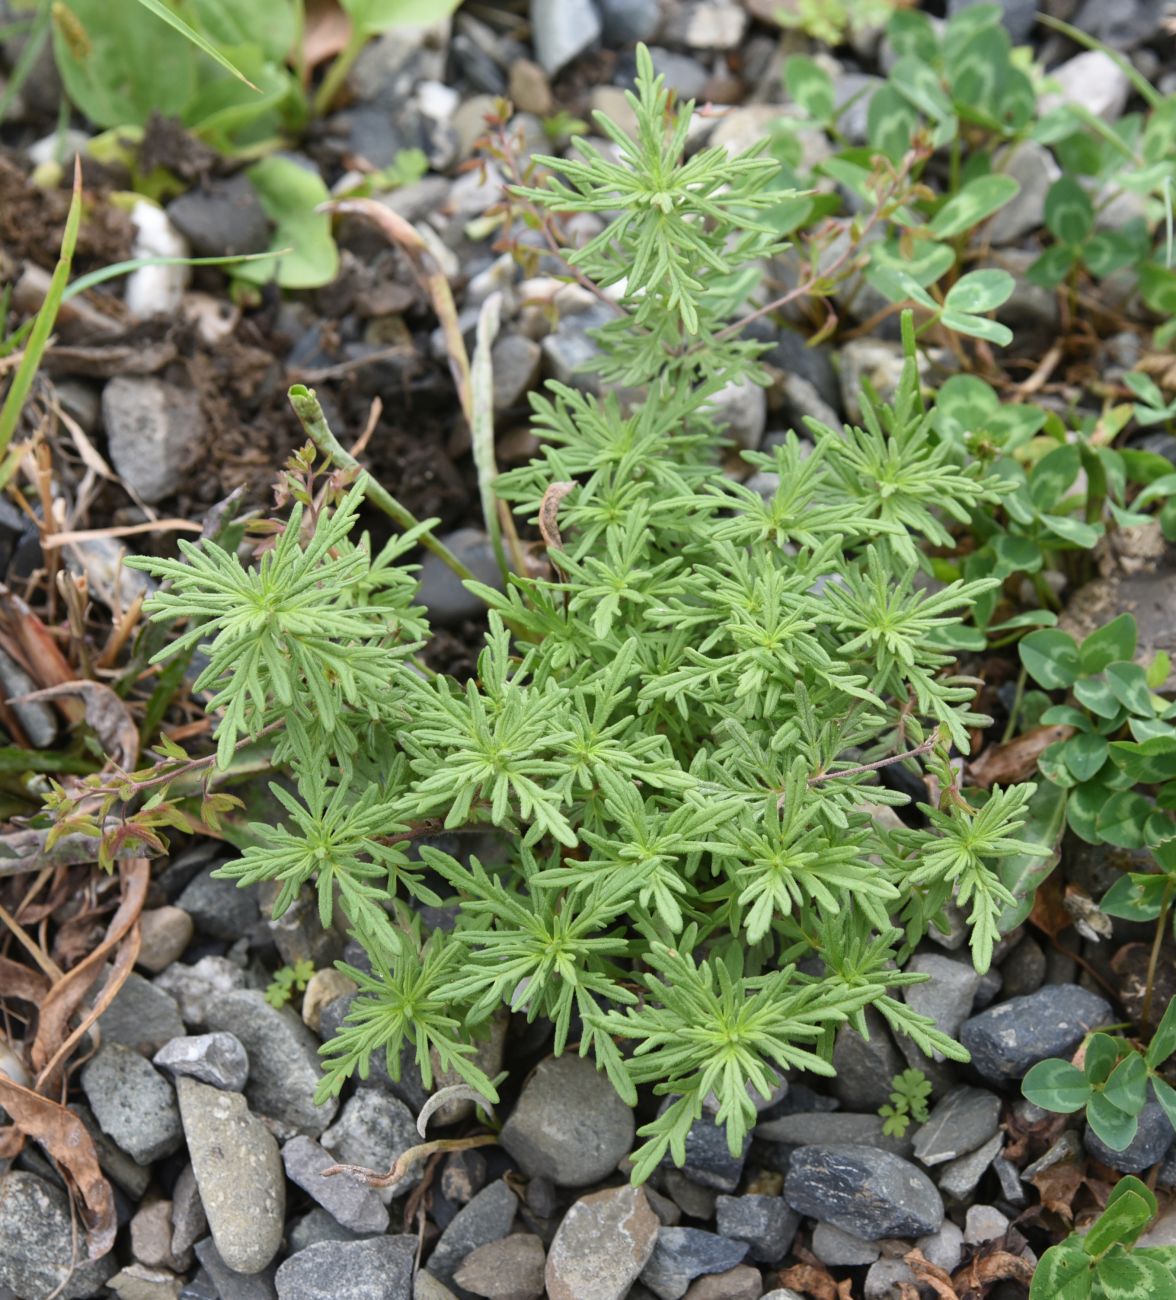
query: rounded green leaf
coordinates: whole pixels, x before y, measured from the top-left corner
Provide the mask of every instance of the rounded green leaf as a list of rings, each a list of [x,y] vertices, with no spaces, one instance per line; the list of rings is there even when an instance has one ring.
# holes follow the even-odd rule
[[[1104,1300],[1176,1300],[1176,1282],[1170,1269],[1158,1261],[1140,1253],[1123,1251],[1107,1255],[1097,1263],[1095,1270],[1096,1281]]]
[[[1147,1063],[1156,1068],[1176,1052],[1176,998],[1171,998],[1157,1027],[1147,1050]]]
[[[980,338],[1002,347],[1010,344],[1014,337],[1011,328],[982,316],[971,315],[948,309],[943,311],[940,317],[941,324],[954,331],[967,336]]]
[[[1112,795],[1098,815],[1096,824],[1099,835],[1106,842],[1124,848],[1141,848],[1144,844],[1144,827],[1152,812],[1152,804],[1146,799],[1130,790]]]
[[[827,72],[811,59],[798,55],[788,58],[784,68],[784,82],[789,95],[812,118],[818,121],[827,121],[833,117],[835,108],[835,98],[832,80]]]
[[[1078,646],[1072,637],[1057,629],[1042,629],[1023,638],[1019,644],[1018,650],[1021,661],[1029,675],[1040,685],[1048,689],[1059,689],[1071,687],[1077,678],[1079,667]]]
[[[1132,1050],[1113,1070],[1103,1089],[1103,1097],[1118,1109],[1129,1115],[1138,1116],[1146,1101],[1148,1073],[1142,1056]]]
[[[1107,1146],[1115,1151],[1125,1150],[1134,1139],[1138,1130],[1138,1116],[1126,1114],[1108,1101],[1101,1093],[1093,1092],[1087,1104],[1086,1113],[1088,1124],[1097,1137]]]
[[[341,6],[350,16],[355,27],[369,35],[375,35],[395,27],[416,27],[430,25],[448,16],[456,8],[460,0],[340,0]]]
[[[1058,244],[1048,249],[1030,265],[1026,272],[1027,278],[1033,283],[1045,288],[1054,289],[1063,282],[1076,264],[1077,259],[1073,249],[1066,245]]]
[[[929,225],[930,232],[940,239],[950,239],[971,229],[992,215],[1012,199],[1020,191],[1019,183],[1012,177],[1001,175],[987,175],[971,181],[943,206]]]
[[[1124,612],[1085,638],[1078,649],[1081,672],[1091,674],[1101,672],[1115,661],[1129,661],[1134,658],[1137,642],[1137,626],[1133,615]]]
[[[1052,235],[1062,243],[1072,247],[1085,241],[1093,230],[1094,218],[1093,206],[1087,193],[1078,181],[1069,176],[1063,176],[1050,187],[1045,204],[1045,223]]]
[[[1051,510],[1057,505],[1077,480],[1082,467],[1079,448],[1072,444],[1065,444],[1055,448],[1042,457],[1034,467],[1029,476],[1029,489],[1032,502],[1040,510]]]
[[[1092,1085],[1101,1085],[1106,1081],[1117,1064],[1120,1056],[1121,1042],[1107,1034],[1098,1033],[1091,1036],[1085,1049],[1083,1069],[1086,1080]]]
[[[1091,1095],[1091,1087],[1082,1070],[1067,1061],[1052,1058],[1041,1062],[1031,1068],[1022,1080],[1022,1093],[1027,1099],[1044,1108],[1059,1113],[1072,1113],[1085,1106]]]
[[[1007,271],[996,269],[984,269],[966,274],[952,286],[945,297],[945,305],[951,309],[969,313],[985,312],[996,309],[1008,300],[1015,288],[1015,279]]]
[[[1093,1293],[1094,1277],[1094,1260],[1082,1250],[1080,1243],[1069,1240],[1046,1250],[1034,1272],[1030,1289],[1030,1300],[1089,1300]]]
[[[1151,719],[1155,713],[1145,671],[1139,665],[1132,663],[1113,663],[1105,669],[1105,679],[1109,688],[1121,705],[1137,716]]]
[[[1087,733],[1075,736],[1063,744],[1062,758],[1069,770],[1079,782],[1090,780],[1099,772],[1108,757],[1109,743],[1105,737],[1096,733]]]
[[[1100,901],[1099,906],[1103,914],[1128,920],[1145,922],[1156,919],[1161,909],[1166,880],[1162,874],[1146,875],[1133,873],[1116,880]]]

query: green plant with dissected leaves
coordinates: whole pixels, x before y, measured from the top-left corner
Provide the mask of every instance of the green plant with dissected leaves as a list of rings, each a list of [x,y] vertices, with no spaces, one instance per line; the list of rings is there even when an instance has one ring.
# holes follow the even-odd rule
[[[878,1114],[884,1121],[883,1130],[884,1134],[901,1138],[905,1136],[912,1122],[925,1123],[929,1117],[929,1103],[932,1092],[932,1084],[921,1070],[911,1068],[901,1072],[892,1079],[890,1101],[879,1108]]]
[[[283,883],[277,909],[317,891],[325,922],[345,923],[367,952],[371,970],[348,969],[360,988],[337,1035],[325,1045],[324,1097],[382,1057],[395,1078],[407,1050],[430,1081],[434,1059],[491,1098],[495,1088],[474,1061],[476,1039],[501,1007],[551,1024],[556,1046],[591,1058],[630,1104],[645,1087],[665,1101],[634,1157],[638,1181],[668,1155],[679,1161],[707,1100],[736,1152],[756,1120],[752,1094],[771,1095],[782,1072],[797,1067],[828,1076],[838,1027],[864,1028],[869,1007],[924,1050],[963,1060],[967,1053],[900,997],[924,977],[900,967],[954,901],[966,914],[975,964],[985,970],[1016,895],[1003,877],[1010,864],[1047,857],[1050,849],[1018,834],[1030,814],[1030,785],[974,794],[959,787],[949,748],[969,749],[975,683],[952,674],[951,629],[993,580],[957,581],[934,593],[914,581],[925,548],[1003,490],[1000,478],[952,462],[922,401],[910,318],[902,383],[889,405],[865,397],[861,429],[814,429],[816,448],[806,459],[794,438],[750,462],[780,475],[766,500],[722,474],[723,430],[710,403],[729,384],[757,377],[760,345],[740,336],[745,263],[780,243],[757,216],[779,198],[772,161],[710,149],[685,157],[688,112],[673,109],[644,49],[639,49],[635,138],[606,125],[623,152],[620,166],[589,149],[525,193],[532,207],[609,213],[606,230],[575,255],[581,275],[617,288],[617,322],[599,330],[601,374],[638,390],[627,403],[553,382],[531,402],[541,453],[494,482],[498,499],[544,534],[547,571],[508,574],[504,591],[466,580],[489,607],[489,629],[472,678],[460,684],[416,659],[429,630],[400,557],[431,528],[428,521],[377,556],[354,522],[360,500],[388,501],[367,478],[301,495],[280,536],[252,559],[201,540],[175,561],[135,561],[169,583],[150,605],[152,618],[189,624],[160,660],[202,645],[222,765],[240,743],[269,735],[288,782],[274,787],[284,811],[222,875]],[[934,780],[937,793],[896,827],[875,814],[907,800],[878,782],[879,769],[898,762]],[[456,854],[412,845],[440,825],[484,846]],[[322,445],[332,445],[313,393],[293,391],[296,409]],[[450,919],[427,930],[439,904]]]

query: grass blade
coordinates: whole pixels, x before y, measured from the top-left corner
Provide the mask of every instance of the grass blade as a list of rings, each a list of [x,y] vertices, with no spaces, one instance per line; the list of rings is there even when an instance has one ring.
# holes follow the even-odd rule
[[[211,43],[164,4],[162,0],[137,0],[143,7],[173,28],[238,79],[260,93],[260,88],[240,71],[232,62]]]

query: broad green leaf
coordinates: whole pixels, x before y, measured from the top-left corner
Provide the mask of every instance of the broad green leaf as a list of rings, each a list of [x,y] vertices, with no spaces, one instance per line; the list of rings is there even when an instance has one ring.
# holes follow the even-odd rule
[[[1012,177],[1001,175],[988,175],[970,182],[943,206],[929,225],[932,234],[941,239],[950,239],[973,228],[1000,209],[1020,191],[1019,183]]]
[[[1072,444],[1066,444],[1050,451],[1035,465],[1029,476],[1029,491],[1032,502],[1041,511],[1051,510],[1065,495],[1076,481],[1081,470],[1081,458],[1078,447]]]
[[[1107,719],[1114,718],[1119,712],[1121,706],[1107,683],[1100,678],[1080,678],[1073,686],[1075,696],[1081,704],[1100,717]]]
[[[952,286],[945,298],[945,305],[950,309],[968,313],[979,313],[996,309],[1009,299],[1015,286],[1014,278],[1006,271],[995,269],[988,269],[971,272],[965,275]]]
[[[1099,815],[1112,795],[1104,780],[1097,779],[1072,787],[1066,807],[1067,824],[1086,843],[1097,844],[1103,842],[1097,823]]]
[[[1094,218],[1093,205],[1085,190],[1078,181],[1068,176],[1063,176],[1054,182],[1047,194],[1045,205],[1045,223],[1051,234],[1063,244],[1074,246],[1086,241],[1093,228]]]
[[[265,0],[264,19],[257,0],[187,0],[195,22],[209,40],[200,47],[244,81],[244,72],[218,56],[218,51],[237,46],[259,45],[268,60],[280,66],[289,56],[299,35],[298,11],[292,0]],[[158,14],[164,7],[161,0],[138,0]]]
[[[1117,741],[1112,743],[1111,754],[1113,760],[1133,781],[1153,783],[1176,778],[1176,736],[1156,736],[1143,742]]]
[[[1097,830],[1102,839],[1107,842],[1123,848],[1141,848],[1144,843],[1143,828],[1152,811],[1152,805],[1140,795],[1130,791],[1114,794],[1099,813],[1097,819]]]
[[[1158,1203],[1154,1194],[1150,1188],[1136,1176],[1128,1174],[1119,1180],[1108,1195],[1107,1204],[1105,1208],[1109,1208],[1119,1200],[1133,1196],[1140,1198],[1146,1205],[1149,1217],[1154,1216],[1158,1208]]]
[[[1147,1064],[1155,1069],[1176,1052],[1176,998],[1170,999],[1158,1026],[1148,1047],[1146,1055]]]
[[[1068,543],[1083,549],[1092,549],[1104,534],[1105,529],[1103,524],[1089,524],[1070,515],[1042,514],[1041,521],[1051,532]]]
[[[1105,677],[1108,685],[1122,706],[1137,716],[1150,717],[1154,716],[1151,693],[1147,683],[1146,673],[1139,665],[1132,663],[1113,663],[1106,668]]]
[[[1121,1041],[1103,1033],[1096,1033],[1088,1040],[1084,1055],[1084,1076],[1090,1085],[1099,1085],[1104,1084],[1118,1063],[1122,1045]]]
[[[1158,1261],[1138,1252],[1121,1251],[1109,1254],[1096,1263],[1095,1274],[1101,1296],[1107,1300],[1176,1300],[1176,1280],[1171,1271]]]
[[[250,168],[248,174],[267,214],[276,227],[272,243],[272,249],[293,249],[281,257],[241,266],[236,273],[239,278],[257,284],[264,284],[276,279],[281,286],[289,289],[321,287],[334,279],[338,269],[338,252],[332,235],[329,215],[315,209],[329,200],[329,195],[320,175],[287,158],[275,154]]]
[[[1009,43],[1007,35],[999,25],[991,25],[978,32],[965,44],[956,48],[949,57],[949,69],[953,100],[962,115],[978,111],[993,119],[999,114],[1001,95],[1009,70]]]
[[[1129,661],[1134,657],[1137,641],[1137,627],[1133,614],[1123,613],[1085,638],[1078,649],[1081,672],[1089,674],[1099,673],[1116,661]]]
[[[395,27],[416,27],[430,25],[447,17],[456,9],[460,0],[340,0],[341,6],[350,16],[355,27],[366,35],[376,35]]]
[[[1033,1274],[1030,1289],[1030,1300],[1091,1300],[1094,1284],[1093,1261],[1081,1248],[1081,1244],[1068,1241],[1048,1249],[1041,1258]]]
[[[161,21],[132,4],[112,4],[107,0],[63,0],[53,6],[53,39],[56,62],[69,98],[92,122],[101,127],[145,124],[153,112],[180,119],[197,88],[201,54],[176,22]]]
[[[1160,874],[1150,875],[1132,873],[1115,881],[1099,903],[1099,909],[1107,915],[1135,921],[1153,921],[1162,909],[1164,892],[1167,885],[1166,877]]]
[[[1145,1185],[1133,1177],[1130,1182],[1124,1177],[1116,1186],[1116,1194],[1108,1198],[1105,1209],[1087,1233],[1084,1244],[1085,1251],[1092,1256],[1102,1255],[1117,1245],[1121,1247],[1134,1241],[1148,1224],[1156,1210],[1156,1199]]]
[[[1059,689],[1071,687],[1077,678],[1079,667],[1078,647],[1073,638],[1058,629],[1046,629],[1030,634],[1021,640],[1018,647],[1019,656],[1029,675],[1040,685],[1048,689]]]
[[[1118,1109],[1129,1115],[1138,1116],[1146,1101],[1148,1072],[1142,1056],[1133,1050],[1113,1070],[1103,1090],[1103,1097]]]
[[[786,60],[784,68],[784,80],[789,95],[812,118],[820,122],[828,121],[833,117],[836,103],[832,79],[827,72],[811,59],[804,56],[795,55]]]
[[[950,246],[930,240],[918,240],[910,256],[905,254],[897,239],[891,239],[872,246],[867,278],[876,268],[904,272],[924,289],[941,278],[955,264],[955,252]],[[963,376],[952,376],[948,383]],[[942,401],[942,390],[938,400]]]
[[[1035,1065],[1026,1073],[1021,1086],[1023,1095],[1034,1104],[1057,1113],[1073,1113],[1086,1105],[1091,1093],[1091,1088],[1082,1071],[1067,1061],[1050,1058]]]
[[[1114,1151],[1124,1151],[1135,1138],[1138,1130],[1138,1116],[1126,1114],[1112,1104],[1100,1093],[1093,1092],[1086,1107],[1087,1122],[1098,1138]]]
[[[1106,761],[1109,751],[1109,743],[1105,737],[1096,733],[1088,733],[1073,737],[1064,743],[1062,753],[1063,760],[1078,782],[1089,780],[1095,776]]]
[[[880,87],[873,95],[869,106],[867,124],[867,139],[870,147],[898,164],[910,149],[913,136],[919,124],[918,112],[900,92],[891,85],[887,84]]]
[[[1157,1077],[1153,1077],[1152,1084],[1157,1101],[1163,1109],[1169,1122],[1176,1128],[1176,1091],[1164,1079]]]
[[[910,55],[929,63],[937,58],[939,51],[939,42],[934,27],[927,15],[915,10],[901,9],[892,13],[887,23],[886,34],[891,47],[899,57]]]
[[[1084,732],[1091,731],[1091,721],[1087,714],[1069,705],[1054,705],[1045,712],[1041,719],[1041,723],[1047,725],[1055,725],[1059,724],[1073,726]]]
[[[985,317],[970,315],[952,310],[944,310],[939,318],[942,324],[958,333],[983,339],[999,346],[1007,346],[1013,341],[1013,331],[1008,327]]]
[[[1055,288],[1063,282],[1077,263],[1078,259],[1076,253],[1070,246],[1059,244],[1048,249],[1030,265],[1026,272],[1027,278],[1035,284],[1050,289]]]
[[[996,867],[1001,883],[1017,901],[1014,905],[1007,906],[997,924],[1001,934],[1008,934],[1027,917],[1032,907],[1037,888],[1055,867],[1058,860],[1058,849],[1065,823],[1066,790],[1045,781],[1039,783],[1026,807],[1027,820],[1018,833],[1018,838],[1029,845],[1046,849],[1047,855],[1032,853],[1015,853],[999,859]]]
[[[917,109],[931,120],[954,127],[954,113],[951,101],[944,92],[938,75],[925,61],[908,55],[899,59],[890,73],[888,84],[895,88]]]

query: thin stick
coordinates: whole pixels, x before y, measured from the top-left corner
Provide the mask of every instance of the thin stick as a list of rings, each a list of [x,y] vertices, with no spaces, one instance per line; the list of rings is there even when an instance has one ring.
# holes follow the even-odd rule
[[[342,447],[330,429],[321,406],[313,390],[297,384],[290,388],[288,395],[292,406],[305,432],[323,454],[342,467],[358,471],[362,469],[358,461]],[[369,475],[366,492],[369,499],[406,531],[418,526],[420,521],[376,480]],[[476,581],[476,575],[443,543],[427,531],[420,535],[420,543],[435,555],[462,581]]]

